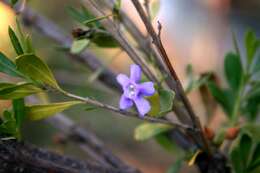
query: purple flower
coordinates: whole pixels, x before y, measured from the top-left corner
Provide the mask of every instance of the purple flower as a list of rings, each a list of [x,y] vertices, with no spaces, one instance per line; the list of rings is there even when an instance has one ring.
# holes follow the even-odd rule
[[[153,82],[149,82],[139,83],[141,79],[141,69],[139,65],[133,64],[132,66],[131,64],[130,74],[130,78],[124,74],[118,74],[117,79],[118,83],[122,86],[123,92],[119,104],[120,109],[126,110],[133,106],[133,102],[135,104],[139,113],[142,117],[147,113],[150,111],[151,107],[149,103],[144,97],[145,96],[150,96],[154,94],[155,92],[154,86]]]

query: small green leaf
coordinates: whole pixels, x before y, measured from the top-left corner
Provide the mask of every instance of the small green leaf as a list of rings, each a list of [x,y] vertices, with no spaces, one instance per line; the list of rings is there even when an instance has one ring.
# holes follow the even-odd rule
[[[23,76],[17,69],[15,64],[1,52],[0,53],[0,72],[6,73],[7,74],[11,76],[17,77],[21,77]]]
[[[155,93],[154,95],[147,98],[151,106],[151,110],[149,111],[149,115],[154,116],[158,116],[160,112],[160,98],[158,93]]]
[[[40,92],[42,92],[43,91],[39,88],[30,83],[10,84],[12,83],[0,83],[0,99],[15,99],[22,98],[26,96],[34,94]]]
[[[76,9],[73,7],[69,7],[68,6],[67,11],[72,18],[77,21],[81,23],[83,23],[85,21],[95,18],[92,14],[88,12],[84,6],[83,7],[82,5],[81,10]],[[92,27],[96,25],[92,25],[94,24],[92,22],[89,26],[88,24],[88,27]]]
[[[237,91],[240,85],[240,83],[242,76],[242,67],[239,56],[236,54],[232,53],[228,53],[225,58],[224,66],[225,68],[225,74],[227,81],[228,82],[230,87],[235,91]]]
[[[260,45],[260,41],[258,40],[257,39],[255,34],[252,30],[248,30],[245,36],[245,44],[247,55],[247,61],[249,65],[250,65],[253,59],[255,54],[256,54],[256,52]]]
[[[255,124],[248,123],[244,125],[241,129],[242,133],[243,133],[251,137],[254,141],[255,142],[260,143],[260,125],[256,124]]]
[[[25,111],[25,105],[24,98],[19,98],[21,99],[15,99],[12,101],[14,113],[15,118],[16,122],[17,128],[20,128],[22,124],[25,119],[26,114]]]
[[[18,1],[19,0],[11,0],[11,5],[14,6]]]
[[[169,126],[171,125],[159,124],[144,123],[140,125],[135,129],[135,131],[134,136],[136,140],[143,141],[153,137],[160,134],[161,133],[168,131],[174,127]]]
[[[17,37],[15,33],[10,26],[8,29],[10,39],[14,48],[16,53],[18,54],[16,55],[22,55],[24,53],[21,45],[18,38]]]
[[[175,93],[173,91],[169,90],[159,89],[158,92],[159,92],[160,102],[160,115],[164,115],[164,114],[169,112],[172,111],[174,96],[175,98]]]
[[[89,40],[87,39],[82,39],[78,40],[74,40],[72,44],[70,52],[73,54],[78,54],[82,52],[89,44]]]
[[[228,90],[224,90],[220,88],[213,82],[208,82],[208,87],[212,95],[221,106],[228,116],[231,117],[233,107],[234,103],[232,92]]]
[[[95,32],[94,37],[90,40],[98,46],[104,48],[114,48],[119,46],[118,42],[111,36],[112,35],[106,32]]]
[[[83,103],[79,101],[67,101],[69,102],[64,102],[48,104],[44,105],[36,105],[26,106],[26,111],[27,115],[30,120],[40,120],[56,114],[57,113],[61,112],[70,107],[79,104]]]
[[[25,53],[35,53],[35,51],[32,45],[32,43],[31,39],[29,35],[27,35],[25,39]]]
[[[51,71],[45,62],[43,62],[40,58],[33,54],[23,54],[25,55],[18,56],[16,59],[16,64],[19,71],[20,71],[27,76],[28,76],[33,80],[42,82],[48,85],[57,89],[60,89]]]
[[[167,173],[179,173],[181,169],[182,165],[184,161],[182,158],[180,159],[178,159],[167,171]]]
[[[20,23],[18,20],[18,18],[16,18],[16,24],[18,35],[19,36],[22,49],[25,50],[26,46],[25,45],[25,37],[22,30]]]
[[[175,141],[170,140],[168,136],[164,133],[162,133],[160,134],[155,136],[156,142],[163,148],[167,151],[170,152],[175,152],[177,147],[175,143],[173,142]]]

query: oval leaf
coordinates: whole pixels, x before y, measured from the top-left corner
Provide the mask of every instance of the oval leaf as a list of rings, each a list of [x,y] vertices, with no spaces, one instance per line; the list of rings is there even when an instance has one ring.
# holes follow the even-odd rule
[[[25,55],[18,56],[16,60],[16,64],[19,71],[20,71],[27,76],[36,81],[40,81],[57,89],[60,89],[52,73],[46,63],[41,60],[40,58],[33,54],[23,54]]]
[[[233,90],[237,91],[238,87],[239,88],[242,75],[242,67],[239,56],[236,54],[232,53],[228,53],[225,58],[224,66],[225,70],[225,74],[227,81],[229,85]]]
[[[141,141],[146,140],[159,134],[164,132],[168,131],[173,128],[172,126],[164,124],[157,124],[145,123],[140,125],[135,129],[135,131],[134,136],[136,140],[137,140]]]
[[[78,54],[82,52],[89,44],[89,40],[87,39],[81,39],[79,40],[74,40],[71,46],[71,50],[70,50],[72,54]]]
[[[34,94],[42,91],[41,89],[37,87],[30,83],[13,84],[9,83],[0,83],[0,99],[15,99],[22,98],[26,96]]]
[[[170,111],[172,111],[174,96],[175,98],[175,93],[173,91],[169,90],[164,90],[160,89],[159,91],[160,103],[160,115],[164,115],[166,113]]]
[[[36,105],[26,106],[26,111],[27,115],[30,120],[40,120],[56,114],[57,113],[64,111],[66,109],[67,109],[72,106],[75,105],[82,103],[83,102],[77,101],[67,101],[69,102],[64,102],[48,104],[44,105]]]

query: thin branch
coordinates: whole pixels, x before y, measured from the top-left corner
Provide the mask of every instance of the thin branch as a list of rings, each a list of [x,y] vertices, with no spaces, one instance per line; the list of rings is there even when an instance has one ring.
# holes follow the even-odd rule
[[[136,169],[126,164],[111,152],[95,134],[89,130],[82,128],[62,113],[59,113],[54,116],[50,117],[44,121],[46,121],[46,122],[54,127],[70,138],[70,141],[77,144],[80,148],[84,151],[93,159],[98,163],[104,166],[115,168],[122,170],[129,170],[127,171],[132,173],[136,173],[140,172]],[[36,97],[30,96],[31,97],[27,97],[27,100],[32,103],[38,103],[39,101]]]
[[[23,10],[19,14],[21,15],[22,19],[24,22],[25,26],[30,27],[34,29],[39,33],[43,34],[44,36],[49,38],[53,40],[63,47],[70,47],[72,43],[72,38],[65,34],[64,33],[61,28],[60,28],[54,23],[43,16],[40,15],[35,12],[31,9],[29,7],[25,6]],[[87,66],[91,71],[95,71],[101,68],[104,69],[98,77],[98,79],[110,88],[118,89],[119,90],[121,88],[117,82],[116,81],[116,76],[113,72],[103,65],[99,59],[91,52],[87,50],[78,55],[72,54],[71,55],[68,51],[67,53],[71,58],[71,59],[83,64]],[[9,5],[8,2],[4,1],[2,2],[8,5]]]
[[[148,32],[152,38],[153,39],[153,43],[156,47],[169,70],[176,83],[176,92],[180,97],[183,102],[184,105],[187,110],[195,128],[199,129],[200,130],[199,135],[202,141],[205,150],[210,152],[210,150],[208,142],[203,133],[203,131],[199,120],[195,114],[192,108],[190,103],[185,94],[184,90],[178,77],[176,73],[171,64],[170,60],[162,43],[160,36],[161,31],[160,22],[159,25],[159,35],[156,33],[151,23],[147,17],[144,10],[142,6],[138,0],[132,0],[132,2],[139,14],[139,15],[143,22]]]
[[[89,104],[114,112],[119,114],[117,115],[120,115],[124,117],[132,117],[148,121],[152,123],[158,123],[167,124],[173,126],[173,127],[182,129],[187,130],[191,129],[191,127],[187,125],[181,124],[176,122],[172,122],[168,121],[168,120],[151,117],[151,116],[147,114],[146,116],[142,117],[140,114],[133,112],[126,111],[107,104],[105,104],[96,100],[92,99],[88,97],[83,97],[69,93],[65,91],[61,92],[66,96],[83,102],[87,104]]]
[[[105,20],[100,21],[102,25],[106,28],[107,32],[108,30],[112,36],[117,40],[119,44],[127,53],[133,61],[141,66],[145,75],[151,80],[155,82],[159,85],[160,85],[159,81],[142,58],[140,57],[134,48],[130,45],[128,40],[125,35],[121,32],[117,24],[116,24],[110,19],[108,18]],[[102,11],[98,9],[98,5],[92,0],[82,0],[85,5],[85,6],[91,13],[97,17],[105,16],[106,14]]]

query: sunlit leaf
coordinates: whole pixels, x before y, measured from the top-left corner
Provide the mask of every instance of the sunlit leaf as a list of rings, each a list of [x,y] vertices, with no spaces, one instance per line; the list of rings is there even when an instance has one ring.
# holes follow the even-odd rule
[[[18,54],[16,55],[22,55],[24,53],[21,45],[18,38],[15,33],[10,26],[8,29],[10,39],[14,49],[16,50],[14,51]]]
[[[15,99],[22,98],[26,96],[34,94],[40,92],[42,92],[43,91],[39,88],[30,83],[10,84],[12,83],[0,83],[0,99],[4,99],[2,100],[9,99]]]
[[[16,65],[8,58],[2,53],[0,51],[0,72],[6,73],[7,74],[11,76],[18,77],[19,77],[23,76],[17,69]]]
[[[135,131],[134,136],[136,140],[137,140],[141,141],[146,140],[160,134],[161,133],[168,131],[173,128],[171,127],[173,126],[162,124],[154,124],[148,123],[144,123],[140,125],[135,129]]]
[[[20,71],[27,76],[29,76],[32,80],[39,81],[57,89],[60,89],[52,73],[46,63],[40,59],[40,58],[33,54],[23,54],[25,55],[18,56],[16,60],[16,64],[19,71]]]
[[[70,48],[71,53],[76,54],[78,54],[82,52],[89,44],[89,40],[87,39],[81,39],[77,40],[74,40],[71,46],[71,50]]]
[[[54,103],[43,105],[36,105],[26,106],[26,111],[27,115],[30,120],[40,120],[56,114],[57,113],[64,111],[64,110],[69,108],[72,106],[83,103],[79,101],[69,101],[67,102]]]

